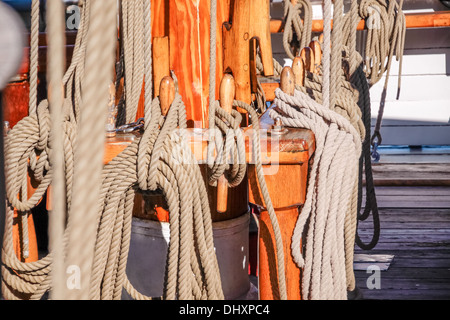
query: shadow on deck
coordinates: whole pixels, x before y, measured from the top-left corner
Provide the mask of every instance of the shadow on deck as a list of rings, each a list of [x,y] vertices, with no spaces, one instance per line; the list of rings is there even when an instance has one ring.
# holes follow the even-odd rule
[[[450,299],[450,184],[450,163],[447,155],[415,154],[408,154],[385,155],[384,160],[375,166],[374,175],[378,182],[376,189],[381,225],[380,239],[378,245],[372,250],[366,251],[356,248],[354,253],[369,255],[393,255],[394,257],[387,270],[379,272],[371,269],[356,271],[357,285],[365,299],[400,300],[435,300]],[[372,221],[366,221],[359,224],[359,233],[362,239],[369,240],[373,232]],[[397,180],[403,183],[394,185],[387,182]],[[376,278],[378,272],[380,278]]]

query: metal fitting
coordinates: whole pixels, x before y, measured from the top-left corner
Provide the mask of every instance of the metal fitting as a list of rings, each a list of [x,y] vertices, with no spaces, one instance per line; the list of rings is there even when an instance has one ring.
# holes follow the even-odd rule
[[[283,126],[282,121],[280,117],[277,117],[274,121],[274,125],[273,125],[271,130],[270,131],[269,130],[270,134],[280,135],[284,134],[289,131]]]

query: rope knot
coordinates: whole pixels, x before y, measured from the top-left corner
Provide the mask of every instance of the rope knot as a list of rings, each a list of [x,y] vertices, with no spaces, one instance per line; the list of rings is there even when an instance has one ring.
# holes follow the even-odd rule
[[[214,144],[217,155],[214,160],[212,156],[213,148],[209,149],[208,165],[211,170],[209,182],[210,186],[216,186],[219,178],[224,174],[229,182],[229,187],[235,187],[241,183],[245,175],[246,169],[245,146],[245,141],[240,126],[242,119],[242,115],[236,110],[232,110],[230,114],[218,106],[220,102],[216,101],[215,114],[215,123],[219,130],[209,129],[210,139],[210,143]]]

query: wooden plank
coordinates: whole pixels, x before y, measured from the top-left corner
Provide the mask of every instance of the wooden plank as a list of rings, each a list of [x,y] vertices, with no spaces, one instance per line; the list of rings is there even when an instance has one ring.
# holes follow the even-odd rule
[[[382,274],[382,278],[389,279],[437,279],[446,280],[450,279],[450,271],[446,268],[431,268],[427,267],[419,268],[396,268],[392,267],[391,269],[386,272]]]
[[[398,196],[407,195],[419,195],[423,196],[432,195],[445,195],[450,196],[450,187],[414,187],[416,186],[408,187],[399,187],[382,186],[374,188],[377,195],[400,195]]]
[[[151,0],[152,28],[152,37],[163,37],[169,35],[169,0]]]
[[[450,283],[446,283],[439,279],[432,279],[428,280],[422,279],[421,280],[415,279],[399,279],[395,281],[384,281],[381,290],[450,290]],[[367,275],[363,274],[356,277],[358,286],[362,289],[367,290]],[[365,271],[364,269],[360,271]]]
[[[161,81],[165,76],[170,76],[169,57],[169,41],[168,37],[153,37],[153,52],[152,50],[153,57],[153,81],[154,87],[153,94],[154,92],[154,97],[159,96],[159,89]]]
[[[382,271],[387,271],[389,268],[395,256],[391,255],[379,255],[359,254],[355,254],[354,257],[354,265],[353,263],[354,270],[368,270],[369,267],[373,266],[377,266]]]
[[[431,196],[426,198],[422,197],[418,199],[416,196],[405,196],[401,197],[395,196],[385,196],[381,197],[377,197],[377,201],[379,208],[388,207],[398,207],[429,208],[446,208],[450,207],[450,199],[445,196],[443,197],[436,196],[436,197]]]
[[[405,14],[406,28],[425,28],[450,27],[450,11],[444,11],[446,12],[419,13],[415,13]],[[272,19],[270,22],[270,29],[272,33],[283,32],[283,28],[284,28],[282,20]],[[312,20],[312,32],[323,32],[323,20]],[[361,20],[357,26],[357,30],[363,30],[366,28],[365,21]]]
[[[386,271],[389,269],[390,263],[382,262],[377,262],[363,263],[355,262],[353,265],[354,270],[357,271],[363,271],[367,270],[372,267],[375,266],[381,271]]]
[[[355,254],[354,257],[354,262],[368,263],[373,262],[378,262],[391,263],[394,258],[394,255],[390,255],[372,254]]]
[[[389,234],[385,233],[381,229],[379,243],[417,243],[418,246],[422,246],[422,244],[427,243],[433,243],[445,245],[450,245],[450,242],[446,241],[450,239],[450,233],[425,234]],[[362,232],[358,234],[363,235]],[[367,234],[371,235],[369,232]]]
[[[450,293],[445,289],[443,290],[370,290],[370,295],[365,290],[363,293],[365,299],[378,300],[442,300],[446,300],[450,298]]]
[[[170,69],[174,71],[178,79],[178,88],[185,104],[189,127],[196,127],[203,128],[207,125],[208,113],[209,89],[209,67],[210,55],[209,51],[210,25],[210,0],[193,1],[175,0],[168,0],[169,20],[169,33]],[[223,53],[221,49],[223,44],[221,25],[229,19],[229,0],[218,1],[217,18],[217,26],[216,42],[217,46],[216,67],[216,95],[214,99],[218,98],[219,85],[223,72]]]
[[[424,250],[434,251],[447,250],[450,248],[450,241],[434,242],[404,242],[400,243],[396,242],[384,242],[380,241],[375,248],[385,251],[394,249],[399,250],[421,251]]]
[[[200,122],[198,127],[202,127],[207,121],[208,92],[209,82],[209,5],[209,1],[205,0],[195,1],[169,0],[169,4],[170,20],[169,24],[170,58],[170,69],[174,71],[178,79],[179,92],[182,97],[186,107],[187,119]]]
[[[385,163],[386,164],[376,163],[372,166],[375,185],[422,185],[424,186],[429,185],[446,186],[450,185],[450,163],[399,163],[393,164]],[[450,132],[450,126],[449,128],[449,134]]]

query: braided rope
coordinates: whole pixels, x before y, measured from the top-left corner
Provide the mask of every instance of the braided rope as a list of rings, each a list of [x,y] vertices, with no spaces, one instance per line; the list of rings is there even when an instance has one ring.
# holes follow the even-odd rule
[[[30,76],[29,106],[29,114],[35,113],[37,106],[37,88],[38,66],[39,35],[39,27],[40,5],[40,0],[33,0],[31,7],[31,19],[30,42]]]

